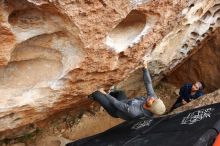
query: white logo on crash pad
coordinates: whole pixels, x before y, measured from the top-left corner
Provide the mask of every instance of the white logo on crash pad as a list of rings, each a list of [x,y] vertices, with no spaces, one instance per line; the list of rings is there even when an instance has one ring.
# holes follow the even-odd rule
[[[150,126],[150,124],[151,124],[153,120],[143,120],[145,121],[140,121],[132,126],[131,129],[132,129],[136,130],[146,126]]]
[[[198,110],[188,114],[188,116],[184,117],[182,120],[181,124],[185,124],[190,125],[195,124],[197,122],[202,120],[206,118],[210,118],[211,116],[212,111],[214,111],[214,108],[206,108],[208,109],[204,109]]]

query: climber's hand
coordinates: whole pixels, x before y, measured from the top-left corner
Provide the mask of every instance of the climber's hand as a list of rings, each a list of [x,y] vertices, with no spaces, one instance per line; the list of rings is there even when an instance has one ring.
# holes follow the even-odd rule
[[[146,62],[144,65],[144,69],[145,67],[147,70],[148,67]]]
[[[185,105],[187,102],[184,100],[182,100],[182,104]]]
[[[148,62],[149,61],[143,60],[142,59],[142,63],[143,67],[147,69],[148,68],[148,64],[147,66]]]
[[[108,94],[104,91],[104,88],[99,88],[101,89],[97,90],[104,94]]]

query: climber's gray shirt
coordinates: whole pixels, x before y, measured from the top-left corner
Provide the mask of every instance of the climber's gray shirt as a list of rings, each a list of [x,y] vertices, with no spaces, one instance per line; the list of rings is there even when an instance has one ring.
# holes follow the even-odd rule
[[[106,95],[106,96],[111,103],[118,109],[117,112],[117,116],[121,118],[126,120],[130,120],[135,118],[139,118],[144,116],[150,118],[153,114],[149,111],[146,108],[145,110],[143,106],[146,102],[148,97],[150,97],[157,98],[157,97],[153,89],[153,87],[150,75],[148,70],[144,68],[143,69],[143,74],[144,84],[147,91],[147,97],[138,97],[126,100],[124,100],[120,101],[116,99],[110,95]]]
[[[107,95],[108,100],[118,109],[117,112],[117,116],[125,120],[130,120],[142,117],[145,117],[143,116],[150,118],[153,114],[149,111],[143,108],[143,106],[145,103],[147,99],[148,98],[142,97],[137,97],[132,99],[119,101],[110,95]]]

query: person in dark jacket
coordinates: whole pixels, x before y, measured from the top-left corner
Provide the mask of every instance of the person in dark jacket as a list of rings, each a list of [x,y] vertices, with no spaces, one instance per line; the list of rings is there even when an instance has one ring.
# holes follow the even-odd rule
[[[100,103],[103,107],[112,117],[119,118],[126,120],[131,120],[139,118],[144,117],[144,116],[149,118],[154,115],[152,114],[162,115],[166,110],[166,108],[162,100],[158,98],[157,97],[153,89],[151,78],[149,72],[146,68],[143,68],[143,74],[144,82],[147,92],[147,97],[137,97],[130,99],[129,100],[123,91],[118,91],[108,94],[103,90],[99,90],[92,93],[89,97]]]
[[[205,86],[203,82],[201,82],[198,81],[193,84],[189,83],[185,84],[181,87],[179,92],[179,96],[175,103],[171,109],[171,111],[176,108],[177,108],[191,101],[192,100],[196,99],[201,96],[204,95],[204,91],[202,90],[206,87]]]

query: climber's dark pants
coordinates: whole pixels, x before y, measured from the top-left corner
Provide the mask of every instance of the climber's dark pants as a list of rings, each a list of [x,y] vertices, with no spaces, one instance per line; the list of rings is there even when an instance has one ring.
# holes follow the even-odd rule
[[[109,114],[113,117],[118,118],[117,114],[116,113],[118,109],[117,110],[108,99],[108,98],[105,97],[107,96],[99,91],[94,91],[96,92],[93,92],[91,96],[98,102],[99,102],[108,113]],[[113,91],[115,92],[110,92],[109,94],[114,97],[118,100],[120,101],[123,100],[128,99],[124,91]]]
[[[128,99],[128,98],[125,93],[124,91],[118,90],[117,91],[111,92],[109,94],[119,100],[119,101]]]

